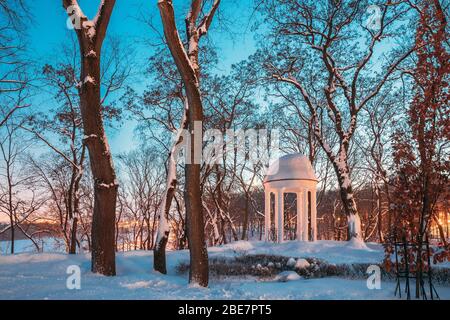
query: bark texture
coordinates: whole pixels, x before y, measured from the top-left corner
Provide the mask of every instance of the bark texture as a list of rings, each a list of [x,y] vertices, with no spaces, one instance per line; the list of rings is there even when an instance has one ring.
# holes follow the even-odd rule
[[[75,30],[78,38],[81,61],[81,71],[79,87],[80,106],[85,137],[84,142],[87,146],[94,183],[94,207],[92,225],[92,272],[110,276],[115,275],[115,214],[118,185],[111,154],[103,124],[100,88],[101,80],[100,66],[101,48],[116,0],[107,0],[101,1],[97,14],[93,20],[89,20],[82,12],[76,0],[63,0],[63,5],[74,22]]]
[[[203,0],[192,0],[186,20],[187,49],[183,44],[176,26],[173,4],[171,0],[159,0],[158,4],[163,24],[165,38],[178,70],[182,78],[188,103],[188,127],[191,133],[191,143],[190,158],[190,162],[185,165],[185,197],[187,234],[190,253],[190,267],[189,282],[206,287],[208,283],[208,256],[205,242],[203,209],[200,189],[201,181],[201,167],[199,155],[194,152],[196,143],[202,142],[202,136],[201,132],[194,133],[195,124],[203,121],[203,107],[201,98],[200,83],[199,48],[200,37],[206,34],[221,0],[214,1],[211,10],[200,19],[199,17],[205,4]]]

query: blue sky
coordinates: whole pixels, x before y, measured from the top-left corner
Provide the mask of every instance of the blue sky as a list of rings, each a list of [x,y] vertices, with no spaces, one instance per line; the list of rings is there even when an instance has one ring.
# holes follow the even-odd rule
[[[218,49],[219,61],[218,72],[227,72],[233,64],[245,59],[255,51],[255,42],[250,30],[252,9],[252,0],[224,0],[221,5],[221,17],[226,21],[223,25],[234,30],[231,34],[213,23],[210,33],[210,37]],[[134,58],[140,61],[151,55],[151,47],[143,42],[159,44],[158,35],[138,19],[141,17],[152,18],[157,29],[162,31],[157,4],[157,0],[117,0],[108,30],[108,35],[123,39],[132,46]],[[43,64],[52,62],[51,58],[59,54],[62,43],[67,43],[70,32],[66,27],[67,15],[62,6],[62,0],[38,0],[31,2],[31,10],[34,20],[28,29],[28,54],[32,56],[33,60],[38,61]],[[136,124],[131,121],[126,121],[116,130],[110,130],[109,134],[112,151],[116,154],[132,149],[137,143],[133,138],[133,131]],[[99,0],[79,0],[80,7],[88,17],[93,17],[97,11]],[[175,0],[174,4],[177,17],[183,19],[189,1]],[[142,80],[132,86],[138,89],[145,87],[145,80]],[[43,108],[50,107],[48,98],[42,98],[48,103]]]
[[[245,59],[256,51],[256,43],[251,27],[255,22],[253,14],[253,0],[222,0],[220,14],[214,22],[210,31],[209,38],[217,48],[219,59],[219,64],[217,72],[225,73],[230,70],[231,65]],[[108,35],[124,39],[125,44],[129,44],[133,53],[132,61],[140,63],[152,54],[152,48],[149,44],[157,45],[161,42],[157,33],[138,19],[144,17],[152,19],[157,30],[162,33],[162,28],[156,0],[116,0],[116,4],[108,31]],[[62,6],[62,0],[30,0],[31,10],[35,20],[28,30],[29,42],[28,53],[33,55],[32,58],[42,64],[51,63],[61,50],[61,45],[69,42],[68,38],[73,31],[68,30],[66,25],[67,15]],[[131,150],[138,143],[133,137],[133,131],[137,123],[128,120],[116,129],[107,130],[112,151],[115,154]],[[183,27],[183,19],[187,11],[190,1],[186,0],[174,0],[175,11],[180,21],[180,32],[184,32]],[[80,5],[87,16],[92,17],[96,14],[98,6],[100,0],[79,0]],[[375,60],[395,44],[384,41],[376,47]],[[51,107],[51,96],[41,97],[37,105],[41,111]],[[145,78],[137,79],[133,79],[132,87],[138,91],[146,87]],[[218,21],[225,21],[223,29]]]

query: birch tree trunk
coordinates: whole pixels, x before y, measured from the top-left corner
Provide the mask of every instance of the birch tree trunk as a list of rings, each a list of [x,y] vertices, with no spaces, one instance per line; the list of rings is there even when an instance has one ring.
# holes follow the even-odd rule
[[[115,214],[118,185],[109,146],[103,124],[100,88],[101,83],[100,66],[101,48],[116,0],[107,0],[101,1],[97,14],[93,20],[89,20],[83,13],[76,0],[63,0],[63,5],[74,22],[75,31],[78,37],[81,62],[81,81],[79,87],[80,105],[86,144],[89,154],[91,169],[94,181],[94,205],[92,225],[92,272],[110,276],[115,275]]]

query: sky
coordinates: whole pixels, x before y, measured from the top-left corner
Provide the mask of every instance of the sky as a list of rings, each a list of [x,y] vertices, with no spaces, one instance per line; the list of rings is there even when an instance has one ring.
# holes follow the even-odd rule
[[[220,23],[213,23],[210,32],[210,38],[217,48],[219,56],[218,72],[226,73],[230,69],[231,65],[245,59],[255,51],[255,41],[251,32],[252,16],[252,0],[226,0],[221,3]],[[152,54],[152,45],[161,44],[158,34],[142,22],[142,18],[151,18],[157,30],[162,33],[162,28],[156,0],[117,0],[109,26],[107,36],[113,36],[123,40],[125,44],[130,46],[130,51],[133,51],[133,59],[139,64]],[[33,17],[33,21],[28,28],[28,44],[27,49],[33,60],[51,64],[53,58],[61,52],[61,46],[69,41],[71,33],[66,24],[67,15],[62,6],[62,0],[38,0],[29,2],[31,6],[30,11]],[[137,142],[133,137],[133,133],[136,123],[130,120],[125,120],[120,126],[108,131],[109,140],[113,154],[129,151],[135,147]],[[89,18],[95,17],[100,0],[79,0],[80,7]],[[184,18],[189,1],[175,0],[174,4],[175,12],[178,18]],[[40,96],[39,108],[51,108],[52,101],[47,97]],[[145,78],[133,83],[133,88],[139,91],[145,88]],[[184,31],[180,25],[180,32]]]
[[[256,42],[250,28],[254,22],[252,12],[252,7],[253,0],[223,0],[217,18],[211,26],[208,38],[215,46],[219,56],[218,73],[227,73],[233,64],[245,59],[256,51]],[[35,62],[37,70],[41,70],[43,65],[57,61],[61,58],[63,44],[71,43],[70,37],[74,35],[73,31],[68,29],[67,24],[68,17],[62,5],[62,0],[26,0],[32,18],[28,24],[26,32],[26,54],[31,61]],[[163,31],[156,0],[117,0],[108,28],[107,37],[117,37],[127,46],[126,50],[130,51],[132,63],[142,64],[146,58],[150,57],[156,45],[161,45],[160,35],[142,22],[142,18],[151,19],[156,29],[162,34]],[[133,150],[139,144],[133,133],[137,123],[126,118],[112,128],[106,129],[112,153],[116,155]],[[33,110],[44,112],[55,107],[55,102],[50,92],[46,92],[44,88],[39,88],[31,101]],[[179,28],[180,32],[184,32],[183,21],[190,1],[184,0],[174,0],[175,13],[180,22]],[[100,0],[78,0],[79,4],[85,15],[91,18],[95,16]],[[146,86],[145,78],[132,79],[130,85],[138,92],[142,91]],[[36,151],[45,153],[50,151],[43,143],[32,146]],[[0,215],[0,222],[5,222],[6,217]]]
[[[216,48],[219,60],[217,73],[227,73],[233,64],[243,60],[256,51],[256,42],[252,28],[256,21],[253,12],[253,0],[222,0],[219,14],[211,26],[208,40],[212,41]],[[119,37],[127,47],[124,49],[130,52],[132,62],[141,63],[151,55],[156,45],[161,43],[158,32],[162,33],[162,27],[156,0],[116,0],[116,5],[113,12],[108,30],[107,36]],[[33,18],[28,28],[27,34],[28,43],[26,48],[30,58],[42,67],[45,63],[53,63],[62,52],[62,45],[70,42],[69,37],[75,33],[67,28],[67,21],[68,17],[62,5],[62,0],[26,0],[30,5],[30,12]],[[134,137],[136,122],[129,120],[123,120],[121,125],[107,130],[111,150],[114,155],[129,151],[137,147],[138,142]],[[55,102],[50,94],[43,89],[39,96],[33,102],[33,110],[42,111],[53,109]],[[180,20],[179,31],[183,32],[183,19],[190,1],[186,0],[174,0],[175,13]],[[79,4],[86,15],[91,18],[95,16],[100,0],[79,0]],[[129,84],[138,92],[143,90],[147,85],[144,76],[134,80]],[[384,52],[396,44],[382,43],[376,50],[376,55],[381,57]],[[153,30],[141,21],[144,16],[147,20],[151,18],[157,31]],[[49,152],[48,147],[42,144],[38,148],[43,152]]]
[[[163,32],[156,0],[116,0],[116,4],[108,29],[107,37],[116,37],[122,40],[126,50],[130,51],[131,61],[141,65],[151,55],[156,45],[162,44],[159,35]],[[218,73],[227,73],[230,69],[231,65],[245,59],[256,51],[256,42],[252,26],[256,23],[253,8],[253,0],[223,0],[220,5],[220,11],[211,27],[208,40],[216,46],[219,59]],[[52,62],[61,52],[62,45],[69,43],[69,37],[75,33],[67,28],[67,21],[68,17],[62,5],[62,0],[27,0],[31,6],[30,11],[33,17],[33,21],[28,29],[28,43],[27,50],[33,60],[43,64]],[[121,125],[107,130],[112,153],[117,154],[131,150],[138,145],[133,133],[137,123],[130,120],[123,120]],[[186,0],[174,0],[175,12],[179,21],[179,32],[184,32],[183,20],[190,2]],[[78,0],[83,12],[90,18],[94,17],[97,11],[100,0]],[[54,102],[49,94],[44,93],[36,103],[40,110],[50,109]],[[139,92],[147,86],[144,76],[132,80],[132,88]],[[380,56],[391,44],[385,43],[376,47],[376,56]],[[153,30],[147,25],[142,22],[143,18],[152,20],[157,31]]]

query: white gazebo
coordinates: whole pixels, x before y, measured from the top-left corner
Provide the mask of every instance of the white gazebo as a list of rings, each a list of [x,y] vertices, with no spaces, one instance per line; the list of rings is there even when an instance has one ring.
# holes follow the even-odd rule
[[[284,193],[295,193],[297,198],[296,239],[300,241],[315,241],[317,237],[316,208],[316,195],[317,179],[311,164],[308,158],[300,154],[292,154],[283,156],[271,164],[264,179],[265,199],[265,241],[271,241],[282,242],[284,239]],[[274,221],[271,221],[272,207],[271,194],[274,194],[274,209],[273,211]]]

